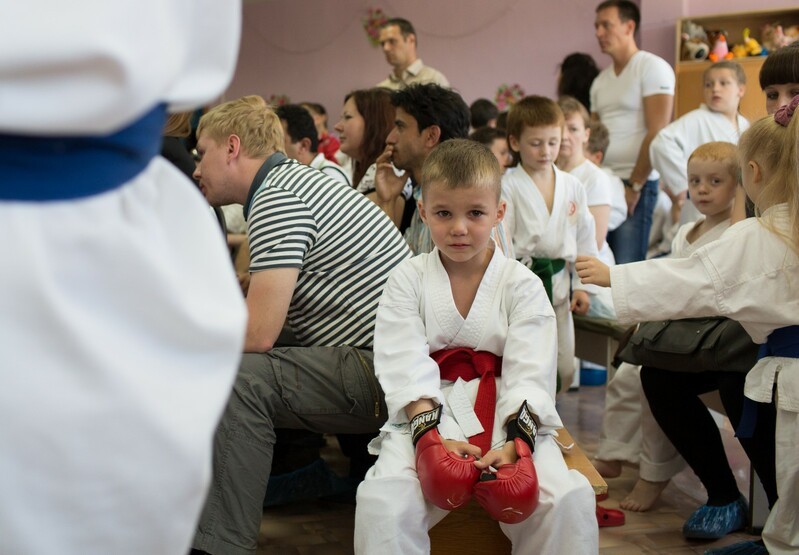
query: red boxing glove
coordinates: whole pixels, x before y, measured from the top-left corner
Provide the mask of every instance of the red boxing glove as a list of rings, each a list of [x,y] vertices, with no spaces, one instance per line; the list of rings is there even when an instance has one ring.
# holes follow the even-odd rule
[[[474,487],[480,477],[480,471],[473,465],[476,459],[472,456],[464,457],[447,449],[442,442],[437,426],[440,420],[441,406],[430,411],[419,414],[411,422],[411,428],[416,449],[416,468],[423,494],[428,501],[445,510],[453,510],[465,504],[472,496]]]
[[[513,524],[521,522],[529,517],[538,505],[539,489],[537,476],[530,449],[526,442],[519,438],[514,438],[514,442],[518,457],[517,463],[501,465],[495,474],[485,473],[481,476],[481,480],[474,486],[474,494],[480,504],[493,519],[509,524]]]

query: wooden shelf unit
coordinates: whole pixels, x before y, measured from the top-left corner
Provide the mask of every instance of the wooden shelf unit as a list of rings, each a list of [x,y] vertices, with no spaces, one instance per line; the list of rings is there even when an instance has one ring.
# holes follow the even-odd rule
[[[730,47],[743,42],[743,29],[749,27],[752,37],[762,44],[761,30],[764,24],[780,24],[784,27],[799,24],[799,9],[771,9],[679,18],[676,24],[676,51],[675,62],[676,83],[674,115],[675,119],[696,108],[703,102],[702,92],[703,88],[702,74],[713,63],[709,61],[680,61],[680,54],[682,42],[681,34],[684,21],[689,20],[703,26],[706,32],[721,29],[727,32],[727,39]],[[741,64],[747,77],[746,91],[740,106],[741,113],[751,121],[758,119],[766,115],[765,106],[765,96],[759,87],[759,72],[766,56],[732,58]]]

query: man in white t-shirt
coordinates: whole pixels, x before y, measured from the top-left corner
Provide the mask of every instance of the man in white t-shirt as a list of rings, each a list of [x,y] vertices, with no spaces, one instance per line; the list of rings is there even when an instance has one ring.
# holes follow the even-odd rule
[[[387,62],[392,66],[393,70],[388,77],[375,86],[397,90],[412,84],[418,84],[433,83],[446,88],[450,87],[448,80],[442,73],[431,67],[424,65],[421,59],[417,57],[417,36],[414,27],[408,20],[401,18],[392,18],[382,25],[380,29],[379,41]]]
[[[644,260],[653,210],[657,199],[658,173],[653,171],[649,158],[649,145],[656,135],[671,119],[675,80],[674,71],[666,61],[656,55],[637,49],[635,34],[640,22],[640,12],[635,4],[627,0],[607,0],[597,6],[595,26],[597,38],[602,51],[610,56],[613,63],[598,75],[591,87],[592,118],[601,120],[610,131],[610,143],[604,163],[624,180],[629,217],[625,223],[607,236],[618,263]]]

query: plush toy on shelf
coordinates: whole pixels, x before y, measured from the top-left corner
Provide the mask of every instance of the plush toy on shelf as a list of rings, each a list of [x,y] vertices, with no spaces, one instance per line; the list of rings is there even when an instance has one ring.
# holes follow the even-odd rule
[[[736,57],[741,57],[767,55],[768,51],[761,46],[757,40],[750,36],[750,29],[746,27],[743,31],[743,43],[739,45],[735,45],[733,49],[733,55]]]
[[[689,20],[683,22],[681,37],[682,37],[681,60],[685,61],[694,60],[702,60],[706,59],[709,53],[710,49],[706,33],[703,27]]]
[[[799,38],[799,26],[796,25],[790,26],[784,29],[782,25],[778,24],[764,24],[761,30],[762,45],[770,52],[791,44]]]
[[[720,60],[729,60],[734,56],[729,50],[725,33],[722,29],[716,31],[709,31],[708,35],[711,45],[711,49],[708,58],[711,62],[716,62]]]

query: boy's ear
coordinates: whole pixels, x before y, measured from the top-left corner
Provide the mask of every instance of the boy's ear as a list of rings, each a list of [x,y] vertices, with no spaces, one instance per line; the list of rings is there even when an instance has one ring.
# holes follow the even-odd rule
[[[504,218],[504,217],[506,210],[506,203],[504,200],[500,200],[499,204],[498,205],[496,222],[497,224],[501,222]]]
[[[519,152],[519,142],[517,138],[513,135],[508,135],[508,144],[511,150],[515,152]]]
[[[745,94],[746,89],[746,85],[744,84],[739,84],[739,95],[738,93],[739,98],[742,98]]]
[[[300,142],[300,146],[302,150],[302,151],[310,153],[311,139],[306,137],[307,138],[303,138]]]
[[[423,199],[421,199],[417,201],[417,208],[422,221],[426,224],[427,224],[426,215],[424,208]]]

